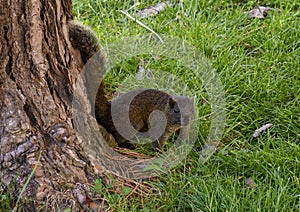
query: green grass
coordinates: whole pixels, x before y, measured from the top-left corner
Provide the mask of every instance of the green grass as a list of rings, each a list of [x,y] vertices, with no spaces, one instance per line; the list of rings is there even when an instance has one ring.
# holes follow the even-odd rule
[[[160,35],[164,34],[174,36],[191,44],[204,53],[218,74],[226,95],[226,127],[217,152],[204,164],[199,162],[199,150],[205,141],[209,129],[211,108],[203,99],[210,100],[202,82],[189,70],[177,64],[176,61],[162,56],[158,59],[155,55],[139,55],[117,65],[105,78],[107,91],[114,92],[127,77],[136,74],[139,59],[149,59],[148,68],[152,70],[160,70],[171,73],[182,80],[188,86],[196,100],[200,124],[199,135],[191,153],[180,165],[155,179],[146,180],[159,192],[139,197],[124,198],[129,192],[128,188],[123,188],[124,195],[105,193],[104,195],[113,211],[259,211],[300,211],[300,11],[300,2],[290,0],[248,1],[202,0],[171,1],[173,6],[155,16],[140,20]],[[131,7],[138,1],[73,0],[73,16],[93,28],[104,46],[128,36],[139,35],[150,32],[124,15],[119,10],[127,11],[131,15],[147,6],[159,3],[159,1],[143,1],[135,7]],[[276,9],[269,12],[268,16],[265,20],[248,19],[246,12],[258,4]],[[10,201],[14,198],[11,191],[5,192],[0,184],[0,211],[11,211]],[[267,123],[272,123],[273,127],[262,133],[258,139],[252,138],[253,131]],[[245,180],[250,177],[258,184],[254,189],[248,189]],[[152,149],[141,146],[137,150],[151,154]],[[103,185],[98,180],[97,184],[100,194]]]
[[[165,211],[300,211],[300,67],[300,3],[292,0],[282,1],[278,0],[260,1],[260,5],[274,8],[264,20],[248,19],[246,13],[259,3],[255,1],[227,1],[223,0],[207,1],[172,1],[172,6],[156,16],[142,19],[143,23],[159,34],[172,35],[188,42],[205,54],[218,74],[226,94],[226,110],[227,114],[226,127],[218,151],[204,164],[198,163],[199,151],[209,130],[209,106],[202,101],[207,95],[200,81],[188,70],[183,69],[172,60],[164,60],[150,59],[148,67],[154,70],[164,70],[177,76],[187,83],[196,98],[199,111],[200,123],[199,137],[192,151],[182,164],[155,180],[147,180],[152,185],[159,190],[159,194],[149,194],[142,199],[132,198],[122,201],[110,201],[110,207],[117,211],[123,210],[140,211],[158,210]],[[128,11],[131,15],[148,5],[153,5],[160,1],[145,1],[130,10],[136,1],[125,1],[75,0],[74,4],[74,17],[93,27],[104,46],[129,35],[139,35],[150,32],[118,11],[120,10]],[[147,55],[142,55],[123,62],[113,69],[105,78],[108,91],[114,91],[126,77],[136,72],[139,58],[147,58]],[[257,139],[252,138],[253,131],[267,123],[272,123],[273,127],[264,133]],[[250,176],[258,186],[251,190],[245,186],[245,180]]]

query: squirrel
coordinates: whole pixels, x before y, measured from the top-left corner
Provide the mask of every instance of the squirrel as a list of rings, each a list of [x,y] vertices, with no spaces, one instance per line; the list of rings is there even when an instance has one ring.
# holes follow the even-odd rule
[[[99,51],[101,50],[101,46],[93,30],[89,28],[90,27],[84,25],[80,22],[75,20],[72,20],[68,22],[70,40],[74,48],[79,50],[83,63],[86,64],[89,59],[95,54]]]
[[[129,141],[137,134],[139,134],[148,137],[152,140],[153,147],[155,151],[161,150],[165,145],[168,138],[179,129],[184,126],[191,124],[193,117],[194,110],[193,99],[186,96],[175,96],[159,90],[153,89],[142,89],[130,91],[123,95],[112,101],[109,101],[105,94],[103,77],[97,89],[96,98],[94,105],[96,119],[99,125],[101,125],[113,136],[120,147],[134,148],[133,144]],[[70,21],[69,26],[70,40],[74,48],[79,50],[83,63],[86,64],[91,57],[98,52],[101,56],[99,57],[102,68],[104,67],[104,60],[101,51],[101,47],[96,36],[92,30],[77,21]],[[159,111],[164,114],[165,119],[161,120],[160,119],[154,120],[152,113],[154,111]],[[122,124],[123,118],[129,115],[130,123]],[[118,130],[119,130],[120,126],[127,134],[125,139]],[[114,123],[115,114],[121,117],[119,121]],[[153,135],[155,129],[159,131],[164,130],[157,136]],[[133,128],[136,134],[130,132],[130,125]],[[127,112],[125,108],[126,103],[130,103]],[[128,98],[132,98],[132,102],[128,102]],[[164,126],[158,122],[165,122],[165,126]],[[112,110],[116,108],[113,115],[112,114]],[[163,116],[155,116],[159,118]]]
[[[95,107],[96,111],[95,112],[98,123],[106,128],[108,132],[112,134],[120,147],[135,148],[129,140],[138,134],[152,138],[152,144],[155,151],[161,150],[165,145],[166,142],[171,135],[181,128],[190,124],[194,116],[194,108],[193,99],[186,96],[175,96],[159,90],[153,89],[139,89],[130,91],[112,101],[108,101],[104,96],[104,92],[100,92],[105,87],[102,81],[97,95]],[[160,111],[162,114],[159,114],[153,119],[152,111]],[[126,115],[129,116],[130,123],[126,123]],[[124,139],[120,132],[120,129],[126,135]],[[130,129],[131,125],[137,133],[136,134]],[[161,119],[161,115],[165,117],[165,123]],[[116,119],[113,118],[112,111],[116,118]],[[125,108],[127,104],[129,108]]]

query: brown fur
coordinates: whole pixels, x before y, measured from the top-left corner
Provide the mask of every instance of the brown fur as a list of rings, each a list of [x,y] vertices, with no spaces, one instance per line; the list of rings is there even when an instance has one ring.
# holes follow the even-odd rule
[[[193,99],[185,96],[174,96],[158,90],[152,89],[133,90],[129,92],[117,99],[115,103],[117,116],[123,117],[125,113],[129,114],[130,123],[124,125],[121,117],[119,125],[129,132],[130,130],[130,125],[137,131],[142,134],[145,135],[152,130],[156,131],[156,126],[158,131],[161,130],[159,119],[155,120],[150,118],[153,111],[161,111],[165,118],[166,124],[160,137],[152,140],[154,149],[157,150],[163,148],[169,136],[182,127],[190,124],[192,120],[194,111]],[[96,94],[95,107],[95,115],[98,123],[104,127],[107,131],[113,135],[119,146],[133,148],[134,146],[128,140],[121,136],[113,122],[113,118],[111,113],[112,103],[106,99],[102,73],[96,70],[100,68],[103,72],[105,63],[105,59],[102,54],[101,47],[95,34],[89,27],[83,26],[79,21],[70,21],[69,26],[70,40],[75,49],[79,49],[82,60],[87,67],[85,75],[87,86],[91,99]],[[129,111],[124,110],[127,100],[131,95],[136,95],[132,100],[129,107]],[[99,82],[97,80],[101,81],[100,87],[96,88]],[[130,140],[135,135],[131,134],[129,136]],[[93,56],[93,60],[89,59]],[[92,62],[87,63],[89,60]],[[93,93],[97,91],[97,94]]]
[[[130,123],[135,130],[142,133],[148,132],[155,126],[151,126],[151,113],[156,110],[161,111],[166,119],[166,127],[164,131],[158,139],[153,140],[153,146],[155,150],[163,148],[167,140],[174,132],[182,127],[191,123],[193,116],[194,109],[193,104],[193,99],[185,96],[172,96],[162,91],[151,89],[143,89],[131,91],[117,98],[114,103],[116,105],[115,116],[123,116],[123,113],[129,113],[129,117]],[[112,118],[111,111],[112,104],[106,100],[104,102],[100,92],[97,93],[99,98],[96,102],[95,108],[97,121],[102,125],[113,135],[120,146],[133,148],[133,146],[127,139],[123,138],[117,130]],[[130,130],[128,124],[123,124],[126,122],[121,117],[118,124],[128,133]],[[135,96],[130,103],[129,111],[125,111],[125,105],[128,104],[128,100],[131,96]],[[129,138],[133,138],[134,134],[129,134]],[[151,137],[150,133],[148,136]],[[153,123],[155,124],[155,119]]]

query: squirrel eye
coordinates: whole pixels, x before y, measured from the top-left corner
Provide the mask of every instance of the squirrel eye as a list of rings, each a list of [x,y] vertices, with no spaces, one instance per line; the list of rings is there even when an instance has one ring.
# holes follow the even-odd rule
[[[174,108],[173,112],[175,113],[179,113],[179,109]]]

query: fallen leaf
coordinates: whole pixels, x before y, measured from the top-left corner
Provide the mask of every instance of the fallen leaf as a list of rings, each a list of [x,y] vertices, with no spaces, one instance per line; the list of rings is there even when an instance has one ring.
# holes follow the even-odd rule
[[[152,72],[148,69],[146,67],[146,69],[143,67],[147,66],[148,60],[140,60],[138,67],[138,71],[136,75],[138,81],[142,81],[146,76],[149,79],[153,77],[153,76]]]
[[[264,19],[267,14],[272,8],[269,7],[258,6],[254,7],[251,11],[250,9],[248,16],[250,18],[255,18]]]
[[[272,124],[271,123],[267,123],[269,124],[266,124],[259,128],[255,130],[254,134],[253,135],[254,138],[257,138],[260,134],[262,132],[270,128],[271,126],[272,128]]]
[[[250,189],[251,190],[257,187],[257,185],[251,177],[250,177],[246,179],[245,182],[246,187]]]
[[[136,17],[139,18],[145,18],[151,16],[157,15],[160,12],[164,10],[169,6],[170,6],[170,2],[168,1],[164,2],[161,2],[153,6],[149,6],[140,11],[136,13]]]

